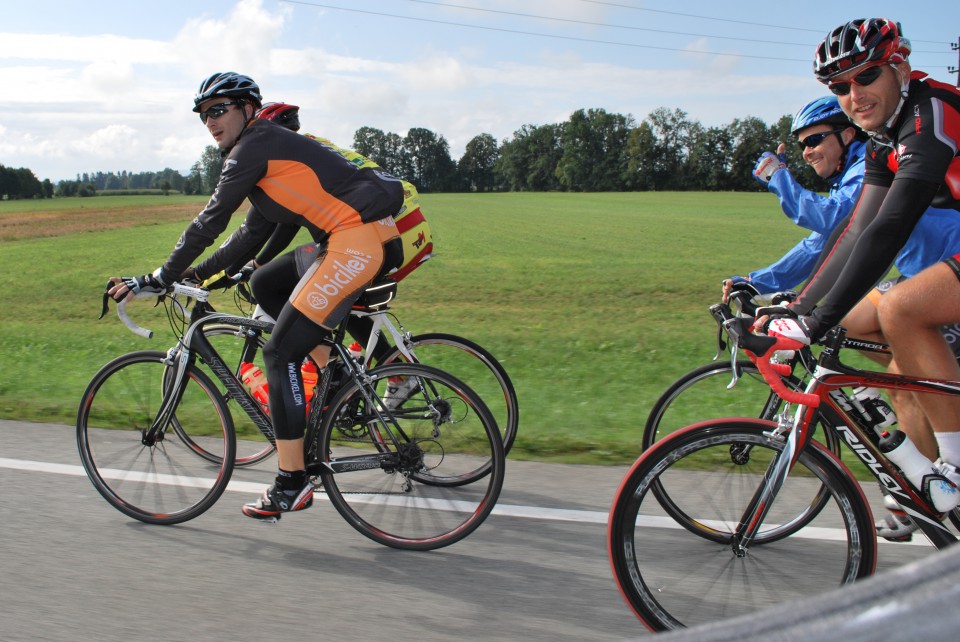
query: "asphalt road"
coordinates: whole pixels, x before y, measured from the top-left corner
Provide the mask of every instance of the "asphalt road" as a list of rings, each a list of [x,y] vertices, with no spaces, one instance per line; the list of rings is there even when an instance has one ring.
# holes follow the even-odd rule
[[[326,501],[271,526],[253,523],[238,510],[249,494],[227,491],[214,508],[192,522],[170,527],[149,526],[129,519],[108,505],[85,477],[77,455],[73,427],[0,420],[0,480],[4,493],[0,538],[0,640],[439,640],[622,640],[649,636],[622,600],[612,579],[605,547],[605,515],[626,467],[573,466],[511,461],[497,510],[477,532],[451,547],[427,553],[396,551],[369,541],[346,524]],[[889,568],[934,552],[929,546],[882,545],[881,568]],[[261,470],[264,487],[272,480],[272,461]]]

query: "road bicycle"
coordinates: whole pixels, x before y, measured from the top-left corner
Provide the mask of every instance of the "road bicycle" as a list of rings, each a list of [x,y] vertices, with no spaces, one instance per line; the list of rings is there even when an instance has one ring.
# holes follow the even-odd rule
[[[752,360],[736,358],[737,346],[729,344],[722,324],[718,324],[716,353],[713,361],[696,368],[678,378],[656,401],[647,417],[641,440],[642,451],[648,449],[653,443],[686,426],[706,419],[736,416],[749,416],[774,421],[783,408],[783,400],[770,387]],[[765,531],[760,537],[768,541],[788,536],[808,523],[824,505],[828,498],[826,490],[821,488],[795,517],[783,521],[778,528]],[[787,360],[781,361],[789,366],[790,374],[781,378],[790,390],[803,390],[816,365],[816,358],[809,347],[804,347]],[[732,312],[741,316],[751,316],[757,311],[749,290],[735,290],[729,296],[728,304]],[[675,509],[666,489],[655,481],[652,491],[667,511],[680,520],[680,511]],[[841,449],[834,430],[822,430],[820,434],[825,446],[839,456]],[[814,421],[835,425],[843,420],[828,408],[823,408]],[[862,351],[886,352],[886,346],[856,343]],[[775,293],[771,298],[774,303],[792,300],[794,292]],[[729,349],[730,359],[720,359]]]
[[[646,419],[641,441],[642,449],[647,449],[656,441],[690,424],[709,418],[749,415],[764,419],[773,419],[780,411],[782,401],[766,382],[755,364],[748,359],[720,359],[728,350],[737,348],[728,344],[723,326],[718,326],[716,353],[712,361],[687,372],[670,385],[655,402]],[[808,346],[788,360],[792,373],[782,379],[789,389],[802,390],[816,364],[816,358]],[[734,314],[751,316],[757,307],[751,300],[751,291],[736,290],[729,295],[728,304]],[[794,292],[773,294],[772,299],[776,302],[792,300]],[[829,444],[834,452],[840,452],[836,442]]]
[[[931,393],[960,395],[960,382],[931,380],[859,370],[840,362],[841,348],[881,349],[885,346],[847,339],[842,328],[833,329],[826,337],[812,376],[803,391],[791,390],[780,377],[790,377],[790,366],[769,361],[777,350],[802,350],[802,345],[787,339],[750,334],[750,319],[734,316],[727,305],[717,304],[710,309],[737,348],[744,350],[785,405],[776,421],[738,417],[708,420],[689,426],[653,443],[632,466],[616,493],[608,521],[608,550],[614,577],[628,605],[647,627],[656,631],[690,626],[750,613],[774,604],[785,604],[873,574],[877,559],[877,541],[872,514],[861,486],[835,453],[813,438],[815,427],[833,434],[900,505],[937,549],[958,541],[924,494],[914,488],[878,448],[881,434],[857,408],[846,391],[860,386]],[[810,497],[824,491],[828,499],[800,529],[791,529],[788,537],[768,537],[798,515],[809,511]],[[673,506],[667,510],[653,489],[660,485]],[[817,422],[830,411],[840,420]],[[956,526],[958,511],[949,512]]]
[[[465,383],[438,369],[421,364],[395,363],[367,370],[351,358],[342,344],[345,322],[329,340],[332,359],[317,384],[307,423],[305,450],[308,473],[347,522],[370,539],[398,549],[429,550],[452,544],[473,532],[491,512],[502,488],[505,462],[502,442],[496,423],[482,401]],[[83,466],[97,490],[111,505],[130,517],[153,524],[176,524],[196,517],[211,507],[226,489],[235,468],[236,440],[231,413],[218,386],[228,389],[232,400],[272,444],[275,436],[268,416],[207,339],[202,329],[213,322],[268,333],[273,323],[216,312],[208,302],[208,290],[176,283],[161,297],[178,340],[168,351],[139,350],[114,359],[96,373],[82,396],[77,418],[77,440]],[[418,382],[410,396],[396,405],[383,401],[388,379],[399,375]],[[126,300],[117,306],[119,315],[130,328],[144,335],[150,334],[126,315]]]
[[[748,416],[775,421],[783,407],[783,400],[768,384],[757,366],[748,359],[738,359],[732,351],[729,360],[719,360],[727,350],[736,351],[738,346],[728,344],[723,324],[718,324],[717,351],[714,360],[685,374],[668,387],[655,403],[647,417],[641,440],[642,450],[648,449],[657,441],[688,425],[711,418],[717,419],[734,416]],[[759,540],[770,542],[789,536],[809,523],[829,501],[827,490],[821,486],[797,514],[758,535]],[[816,366],[816,357],[807,345],[782,362],[789,370],[789,374],[782,376],[783,383],[790,390],[803,391]],[[828,424],[820,433],[821,442],[839,458],[841,451],[838,434],[832,427],[842,424],[842,419],[828,407],[823,407],[813,421]],[[683,512],[676,507],[664,485],[655,480],[651,489],[663,508],[676,519],[683,519]],[[741,291],[732,293],[728,306],[739,315],[749,315],[757,309],[749,300],[749,292]],[[888,352],[886,345],[851,341],[845,344],[860,351]],[[789,299],[788,295],[774,297],[776,301]]]
[[[390,298],[381,304],[371,307],[360,302],[351,309],[351,316],[370,318],[373,328],[364,348],[361,364],[370,369],[378,339],[383,336],[391,343],[390,349],[377,361],[376,365],[406,362],[432,365],[457,377],[481,397],[497,421],[506,454],[516,439],[519,423],[519,406],[516,390],[504,366],[487,350],[474,341],[448,333],[427,333],[415,335],[405,329],[390,307]],[[204,333],[239,378],[241,363],[261,363],[257,353],[265,342],[262,331],[256,326],[214,323],[204,327]],[[238,434],[247,437],[236,456],[236,466],[251,466],[274,454],[272,442],[257,438],[261,431],[241,413],[236,413]],[[232,289],[234,305],[243,315],[251,317],[258,314],[243,283]],[[220,388],[228,407],[235,403],[227,390]]]

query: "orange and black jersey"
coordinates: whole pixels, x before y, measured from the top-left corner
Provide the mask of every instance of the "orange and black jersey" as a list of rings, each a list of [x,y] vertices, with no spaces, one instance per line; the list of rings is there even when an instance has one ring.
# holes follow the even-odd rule
[[[403,201],[403,189],[400,180],[379,169],[360,168],[318,142],[265,120],[255,120],[250,123],[225,159],[219,183],[209,202],[184,232],[162,269],[162,279],[173,282],[227,227],[232,215],[248,197],[253,205],[243,225],[203,264],[205,277],[227,267],[265,241],[277,224],[294,224],[308,229],[315,239],[391,216],[399,210]]]

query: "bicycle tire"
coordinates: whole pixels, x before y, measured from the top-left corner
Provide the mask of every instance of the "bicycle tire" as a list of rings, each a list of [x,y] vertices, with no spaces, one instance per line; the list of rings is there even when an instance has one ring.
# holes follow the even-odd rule
[[[151,524],[175,524],[195,518],[211,507],[224,491],[231,477],[235,452],[235,439],[231,417],[213,381],[194,365],[189,368],[186,389],[175,410],[177,427],[168,426],[153,443],[144,443],[145,432],[151,427],[163,402],[171,370],[166,353],[158,351],[137,351],[115,358],[96,373],[83,394],[77,417],[77,443],[84,469],[98,492],[114,507],[130,517]],[[182,430],[195,443],[202,443],[205,452],[219,452],[219,464],[201,456],[179,437]]]
[[[647,417],[642,437],[642,446],[645,450],[657,441],[682,428],[704,420],[740,416],[748,416],[771,420],[782,405],[782,401],[772,391],[753,362],[749,360],[737,360],[736,365],[740,374],[738,384],[732,389],[727,388],[733,377],[733,364],[725,360],[705,364],[686,373],[669,386],[657,400]],[[788,385],[794,389],[802,389],[804,383],[792,375],[788,380]],[[682,396],[683,404],[677,403]]]
[[[235,467],[249,467],[261,462],[270,457],[275,451],[275,447],[260,431],[246,413],[235,401],[232,394],[218,383],[218,389],[229,410],[235,408],[237,412],[231,412],[237,438],[237,449]],[[242,350],[246,340],[238,326],[227,324],[211,324],[203,328],[204,334],[236,376],[240,378],[240,366]],[[262,349],[266,341],[261,334],[258,338],[258,349]],[[216,455],[208,453],[212,461],[216,461]],[[197,446],[198,454],[203,449]],[[261,361],[258,367],[264,367]],[[215,377],[211,377],[214,381],[218,381]]]
[[[732,379],[734,366],[728,361],[713,362],[694,369],[678,379],[663,393],[649,413],[643,432],[642,443],[645,450],[664,437],[688,425],[707,420],[733,416],[746,415],[772,421],[782,407],[782,402],[765,381],[754,363],[748,360],[741,360],[736,363],[741,378],[731,391],[726,386]],[[771,542],[791,535],[811,522],[829,499],[826,489],[820,488],[812,497],[811,501],[797,515],[781,524],[779,528],[766,531],[762,536],[763,541]],[[682,519],[682,511],[677,508],[662,485],[656,482],[652,490],[664,509],[676,519]],[[834,431],[821,429],[820,433],[829,450],[838,456],[840,451],[839,441]],[[749,458],[749,448],[731,446],[730,458],[733,463]],[[787,380],[787,385],[794,389],[803,389],[803,381],[792,375]],[[815,421],[822,421],[819,415]]]
[[[490,352],[475,342],[456,335],[444,333],[426,333],[410,337],[409,341],[418,362],[437,367],[456,376],[480,395],[498,423],[505,452],[509,452],[517,436],[519,421],[519,405],[516,391],[506,369]],[[392,347],[378,365],[386,365],[404,359],[398,348]],[[459,353],[448,350],[439,351],[440,345],[458,349]]]
[[[418,364],[391,364],[368,370],[364,385],[382,398],[390,376],[416,377],[421,388],[397,410],[373,412],[355,380],[348,383],[334,396],[315,433],[308,434],[308,461],[318,461],[322,486],[336,509],[352,527],[374,541],[397,549],[432,550],[453,544],[476,530],[490,514],[503,487],[505,460],[499,429],[480,397],[455,377],[435,368]],[[330,464],[333,456],[352,456],[351,463]],[[402,435],[405,441],[397,447],[388,435]],[[385,429],[379,415],[390,421],[391,430]],[[373,461],[372,467],[361,463]]]
[[[734,552],[731,535],[763,481],[767,466],[783,449],[782,442],[768,436],[774,424],[761,420],[735,418],[703,423],[675,433],[646,450],[628,472],[617,491],[608,520],[608,551],[615,580],[627,604],[647,627],[656,631],[693,626],[750,613],[781,603],[789,603],[872,574],[876,564],[876,535],[867,501],[860,487],[840,461],[821,444],[810,441],[771,506],[767,521],[795,513],[795,493],[803,504],[812,484],[827,486],[831,500],[808,530],[797,533],[787,542],[753,542],[741,557]],[[665,513],[651,491],[654,481],[670,487],[673,498],[683,497],[687,519],[678,522]],[[758,465],[748,469],[726,466],[726,450],[734,443],[751,443]],[[702,535],[709,528],[719,536],[710,540]],[[690,521],[700,521],[702,529],[689,529]]]

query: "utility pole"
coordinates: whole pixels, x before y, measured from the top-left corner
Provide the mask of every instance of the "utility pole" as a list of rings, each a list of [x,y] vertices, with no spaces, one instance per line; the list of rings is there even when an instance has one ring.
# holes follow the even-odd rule
[[[954,51],[958,51],[958,67],[948,66],[948,73],[958,73],[957,87],[960,88],[960,38],[958,38],[958,43],[951,43],[951,49]]]

